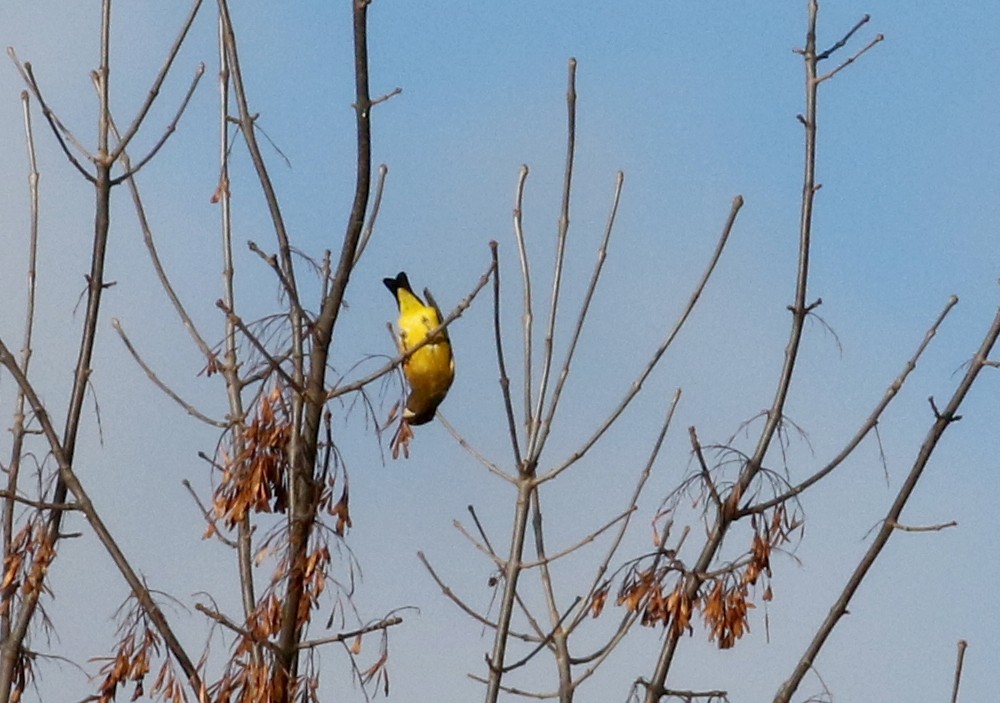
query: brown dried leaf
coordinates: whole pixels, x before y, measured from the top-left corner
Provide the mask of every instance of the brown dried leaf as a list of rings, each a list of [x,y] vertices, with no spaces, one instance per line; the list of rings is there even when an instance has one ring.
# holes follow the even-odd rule
[[[593,597],[590,608],[593,619],[599,617],[606,603],[608,592],[608,588],[606,587],[598,591]]]
[[[392,457],[395,460],[399,458],[401,452],[405,458],[409,459],[409,442],[413,439],[414,435],[411,427],[405,418],[400,418],[399,424],[390,443]]]
[[[349,495],[346,482],[341,495],[341,496],[330,512],[332,516],[336,517],[336,524],[334,528],[335,533],[339,536],[343,536],[347,528],[352,526],[348,505],[349,501]]]

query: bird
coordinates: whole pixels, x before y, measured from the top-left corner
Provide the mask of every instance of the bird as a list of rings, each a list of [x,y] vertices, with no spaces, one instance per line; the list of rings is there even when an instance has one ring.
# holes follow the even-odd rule
[[[451,344],[447,330],[440,330],[423,346],[406,359],[402,366],[410,388],[403,413],[403,420],[410,425],[422,425],[431,421],[453,382],[455,366]],[[399,312],[397,346],[401,355],[426,340],[429,332],[441,324],[443,317],[429,290],[423,289],[428,305],[413,291],[405,272],[399,272],[395,278],[384,278],[383,282],[396,300]]]

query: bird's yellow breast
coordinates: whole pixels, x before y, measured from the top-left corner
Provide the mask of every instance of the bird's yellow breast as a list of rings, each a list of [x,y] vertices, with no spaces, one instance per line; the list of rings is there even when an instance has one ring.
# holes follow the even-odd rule
[[[431,397],[443,396],[450,386],[454,375],[454,363],[450,343],[444,334],[438,333],[437,338],[419,349],[404,362],[404,371],[414,392]],[[417,305],[411,310],[404,310],[399,319],[401,345],[404,351],[411,349],[421,343],[430,331],[441,323],[435,309],[429,306]]]
[[[439,396],[442,398],[451,385],[454,375],[454,362],[449,344],[429,343],[413,354],[404,365],[404,371],[413,391],[435,398]]]

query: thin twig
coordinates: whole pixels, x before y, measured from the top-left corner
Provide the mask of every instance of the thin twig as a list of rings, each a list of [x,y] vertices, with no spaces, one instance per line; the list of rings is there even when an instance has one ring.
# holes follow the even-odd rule
[[[156,248],[151,227],[149,223],[136,181],[132,178],[128,178],[127,182],[143,235],[143,239],[160,283],[167,295],[186,329],[208,363],[212,360],[213,354],[209,346],[201,335],[180,299],[170,281]],[[134,173],[127,151],[122,150],[119,159],[126,171]],[[119,143],[121,138],[113,118],[109,118],[109,129]]]
[[[904,525],[896,521],[889,521],[888,525],[893,528],[901,531],[918,533],[929,532],[935,532],[958,526],[958,522],[953,520],[945,523],[923,526],[916,526]]]
[[[112,326],[118,334],[131,356],[157,388],[179,405],[190,415],[205,423],[220,429],[225,429],[229,427],[228,423],[217,420],[207,416],[191,404],[179,396],[175,391],[162,381],[136,350],[117,318],[112,320]]]
[[[577,62],[575,58],[570,58],[568,66],[568,82],[566,98],[567,108],[567,135],[566,158],[563,179],[563,189],[557,235],[557,245],[551,288],[551,294],[545,338],[545,348],[543,356],[541,378],[533,412],[533,421],[528,434],[528,445],[526,451],[528,462],[533,464],[538,458],[540,449],[538,443],[542,437],[540,425],[545,405],[548,385],[554,357],[554,337],[561,286],[566,244],[570,220],[570,200],[575,153],[576,123],[576,74]],[[487,694],[487,703],[493,703],[495,696]]]
[[[251,240],[247,244],[250,251],[254,253],[271,268],[281,285],[282,289],[289,298],[289,302],[301,320],[308,321],[309,317],[305,312],[301,306],[296,288],[286,276],[280,265],[276,256],[264,252],[255,242]]]
[[[504,667],[503,673],[508,673],[513,670],[521,667],[528,663],[533,657],[552,641],[564,621],[573,611],[582,599],[578,596],[567,610],[566,610],[554,625],[551,632],[526,655],[521,659],[511,664]]]
[[[34,76],[30,62],[22,63],[11,46],[7,50],[8,55],[14,63],[23,79],[37,100],[44,116],[65,156],[81,175],[92,184],[96,184],[96,178],[83,165],[71,151],[67,143],[71,144],[77,149],[90,161],[95,161],[93,156],[75,137],[69,129],[65,127],[53,110],[49,107],[41,93],[40,88]]]
[[[549,481],[585,455],[614,423],[636,396],[664,354],[669,349],[693,311],[720,259],[735,224],[736,218],[744,202],[742,196],[736,196],[733,201],[730,212],[714,251],[686,306],[671,329],[619,403],[594,432],[571,456],[539,478],[539,482]]]
[[[55,503],[47,501],[30,499],[7,490],[0,490],[0,498],[41,510],[66,511],[76,511],[80,510],[79,506],[74,503]]]
[[[557,692],[543,692],[545,693],[534,692],[512,686],[500,685],[497,692],[502,692],[523,698],[527,698],[539,700],[547,700],[557,698],[560,694]],[[470,673],[466,675],[472,680],[484,684],[489,685],[489,679]]]
[[[473,537],[464,526],[461,522],[456,519],[452,523],[454,528],[462,535],[479,551],[488,557],[498,568],[502,569],[504,565],[504,560],[496,554],[496,553],[486,542],[481,542]]]
[[[865,14],[841,39],[828,49],[817,54],[816,61],[822,61],[828,58],[834,53],[845,46],[854,34],[862,27],[870,21],[871,17],[869,14]]]
[[[392,98],[402,93],[402,87],[396,87],[391,91],[378,97],[371,99],[370,103],[370,107],[386,102]]]
[[[525,570],[549,564],[580,549],[584,546],[591,543],[601,535],[619,523],[630,517],[637,509],[634,505],[631,508],[613,518],[575,543],[542,559],[535,561],[522,563]]]
[[[354,260],[355,267],[360,260],[372,236],[374,230],[374,226],[380,211],[388,169],[387,165],[383,163],[379,166],[378,173],[378,178],[375,186],[373,200],[368,219],[359,241]]]
[[[341,642],[372,632],[385,630],[391,627],[401,624],[404,620],[398,616],[394,616],[354,630],[337,634],[329,637],[311,640],[303,641],[296,645],[298,650],[312,649],[327,644]]]
[[[491,629],[496,629],[497,624],[476,612],[455,594],[449,586],[443,581],[430,564],[428,560],[422,551],[417,551],[418,558],[427,570],[444,595],[469,616],[481,624]],[[511,631],[509,635],[527,642],[536,642],[537,638]]]
[[[292,377],[284,370],[280,361],[274,357],[260,339],[250,331],[241,317],[235,314],[222,299],[216,300],[216,306],[226,314],[227,318],[250,342],[274,371],[278,373],[286,384],[298,394],[302,392],[301,388],[297,385]]]
[[[561,615],[549,566],[549,560],[543,530],[543,518],[540,493],[536,488],[530,493],[532,512],[532,530],[534,538],[536,561],[539,567],[539,579],[550,620],[550,634],[546,637],[551,640],[561,689],[566,689],[572,679],[566,633],[559,626],[566,614]],[[519,557],[521,571],[527,569],[526,563]],[[497,674],[504,674],[503,670]]]
[[[264,646],[275,652],[276,647],[270,640],[256,636],[251,632],[238,624],[223,614],[215,610],[209,608],[201,603],[196,603],[195,609],[221,625],[245,638],[249,641]]]
[[[958,641],[958,649],[951,701],[951,703],[958,703],[958,697],[963,666],[965,653],[968,643],[963,639]]]
[[[21,96],[27,152],[30,213],[24,329],[19,365],[27,375],[32,353],[33,336],[37,282],[37,259],[39,226],[39,179],[30,106],[30,97],[28,91],[22,91]],[[23,390],[19,388],[15,399],[13,421],[11,430],[12,438],[10,461],[7,471],[7,492],[9,497],[4,501],[2,518],[3,526],[3,556],[11,555],[11,545],[14,538],[14,503],[17,492],[25,437],[27,433],[25,410],[26,400]],[[10,636],[11,620],[10,608],[5,608],[0,616],[0,641]]]
[[[517,424],[514,414],[510,388],[510,381],[506,366],[501,328],[501,304],[500,271],[498,263],[497,242],[490,242],[491,256],[493,271],[493,320],[494,338],[499,375],[500,388],[515,465],[519,472],[525,470],[520,445]]]
[[[511,483],[515,483],[516,479],[502,469],[494,462],[490,460],[480,452],[457,431],[439,410],[435,417],[463,449],[467,452],[478,462],[492,473],[505,480]]]
[[[709,492],[716,507],[719,511],[725,510],[720,496],[717,490],[704,456],[701,445],[698,439],[695,426],[689,427],[689,436],[692,448],[698,462],[703,480]]]
[[[128,146],[132,139],[137,133],[158,95],[162,86],[199,11],[203,0],[194,0],[187,16],[171,47],[161,68],[149,90],[145,100],[126,131],[115,148],[108,156],[109,162],[115,162]],[[157,151],[172,130],[170,128],[153,151]],[[187,103],[194,88],[193,84],[178,114],[183,111],[183,106]],[[103,75],[106,90],[107,75],[106,71]],[[144,164],[152,154],[140,162],[140,166]],[[107,149],[106,142],[103,149]],[[194,83],[197,84],[197,76]]]
[[[774,498],[742,508],[738,513],[738,517],[754,513],[760,513],[797,496],[828,475],[850,456],[870,431],[877,430],[878,423],[885,410],[901,389],[931,340],[935,337],[942,323],[951,310],[958,302],[958,297],[953,295],[949,299],[945,307],[925,334],[920,344],[901,372],[888,387],[879,402],[859,429],[840,452],[825,466],[798,484]]]
[[[521,272],[523,304],[522,330],[523,342],[523,365],[524,425],[527,430],[533,426],[532,403],[532,375],[533,371],[532,350],[533,309],[530,270],[523,230],[523,200],[526,180],[529,173],[528,165],[522,165],[520,169],[516,189],[513,217],[514,232]]]
[[[503,564],[484,529],[473,506],[469,505],[467,507],[484,545],[478,544],[476,540],[468,534],[458,521],[454,521],[457,529],[479,549],[484,550],[489,557],[494,561],[502,572]],[[532,628],[541,637],[546,637],[544,632],[522,598],[520,594],[516,594],[516,601]]]
[[[681,689],[675,689],[665,688],[662,695],[666,696],[685,699],[690,702],[694,698],[722,699],[728,700],[728,692],[720,689],[714,690],[706,690],[702,691]]]
[[[603,269],[621,198],[624,181],[624,173],[618,170],[612,202],[601,243],[597,253],[597,259],[577,319],[560,373],[547,410],[545,418],[540,427],[540,436],[536,441],[535,447],[536,457],[544,445],[553,424],[557,407],[569,375],[570,367]]]
[[[669,404],[663,421],[656,439],[653,444],[646,462],[640,474],[627,505],[626,517],[612,541],[603,559],[596,570],[590,587],[587,592],[587,599],[589,603],[603,583],[611,562],[621,545],[644,488],[651,475],[652,468],[661,450],[682,394],[681,390],[677,388],[674,393]],[[581,610],[576,619],[567,629],[571,631],[577,627],[585,616],[586,610]]]
[[[228,539],[218,527],[217,522],[214,516],[214,510],[208,508],[204,506],[200,498],[189,481],[185,479],[181,482],[192,498],[210,529],[212,534],[227,546],[235,549],[238,545],[235,541]]]
[[[111,186],[117,185],[135,175],[148,163],[152,160],[176,130],[177,126],[187,107],[200,80],[204,73],[205,67],[202,62],[197,68],[188,89],[173,118],[158,140],[145,156],[140,159],[134,166],[126,169],[124,173],[111,180]],[[121,155],[125,152],[122,143],[125,137],[120,137],[115,151]]]
[[[250,112],[239,59],[238,47],[227,0],[220,0],[218,4],[221,29],[222,42],[225,49],[229,77],[232,86],[239,115],[238,122],[258,177],[258,181],[267,204],[278,245],[281,262],[287,282],[292,288],[297,289],[297,285],[291,255],[291,247],[279,202],[258,144],[254,127],[254,119]],[[301,342],[298,320],[292,319],[293,342]],[[296,360],[296,386],[301,386],[298,374],[302,370]],[[301,354],[302,348],[296,344],[296,355]]]
[[[470,503],[467,508],[479,533],[481,538],[491,554],[495,555],[496,552],[473,506]]]
[[[879,43],[885,39],[884,34],[878,34],[864,47],[837,67],[829,72],[820,76],[816,79],[819,84],[832,78],[844,69],[853,63],[865,53]]]

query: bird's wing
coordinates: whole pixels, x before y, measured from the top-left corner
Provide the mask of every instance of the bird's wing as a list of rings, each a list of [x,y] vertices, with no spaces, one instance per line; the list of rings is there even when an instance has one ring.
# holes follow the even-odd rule
[[[429,289],[425,288],[423,292],[428,303],[436,312],[438,317],[439,323],[444,321],[445,318]],[[444,328],[440,333],[446,341],[450,343],[450,339],[447,328]]]

